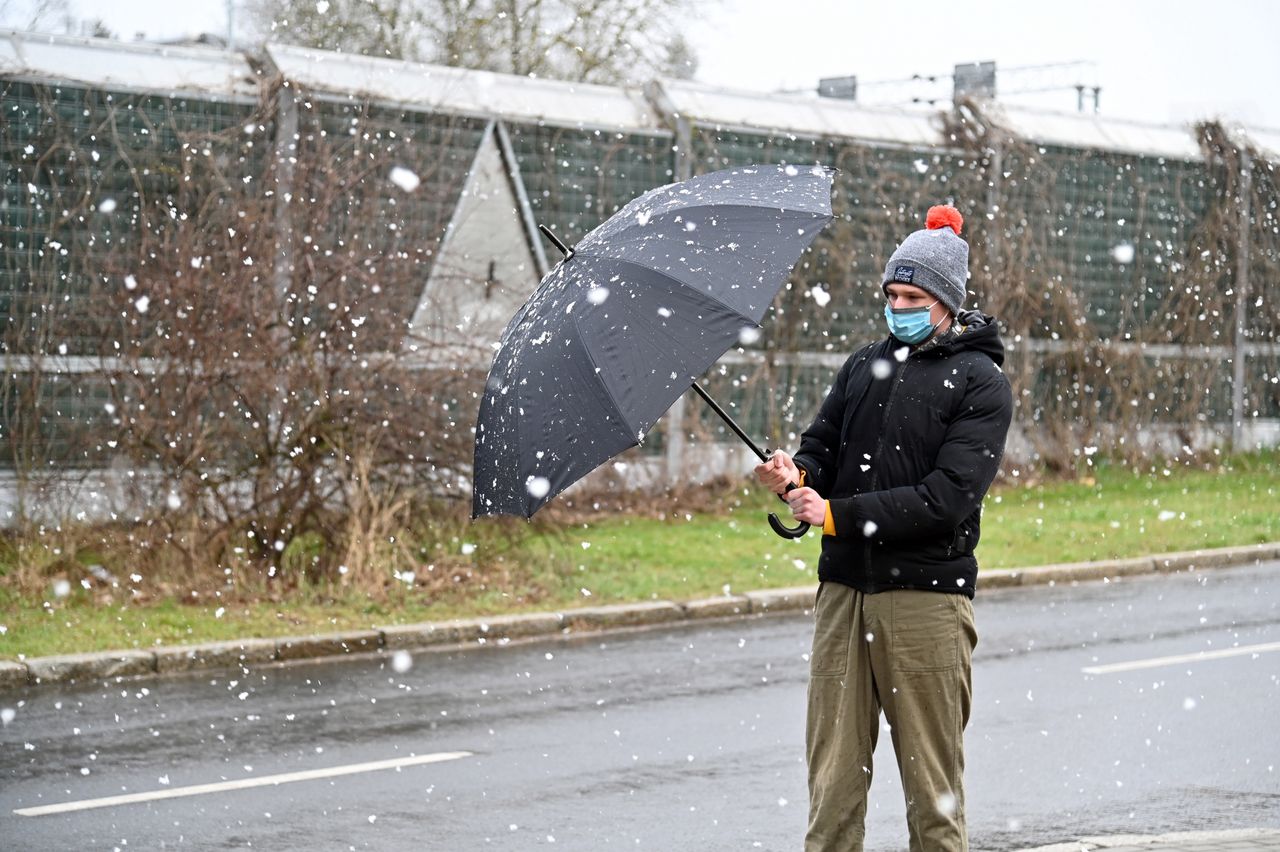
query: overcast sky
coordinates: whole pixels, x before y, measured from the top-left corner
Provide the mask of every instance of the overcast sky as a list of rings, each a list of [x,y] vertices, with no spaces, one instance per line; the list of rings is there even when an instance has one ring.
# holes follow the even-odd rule
[[[1101,112],[1108,116],[1160,122],[1180,122],[1214,116],[1280,129],[1280,49],[1280,3],[1275,0],[1081,0],[1053,4],[1013,0],[957,0],[953,2],[864,0],[701,0],[685,30],[700,59],[698,79],[711,84],[754,90],[813,89],[820,77],[858,75],[863,102],[905,101],[914,96],[950,96],[949,78],[932,85],[876,84],[920,74],[949,75],[956,62],[995,61],[999,70],[997,86],[1002,99],[1074,111],[1077,99],[1073,84],[1101,85]],[[226,34],[228,5],[222,0],[69,0],[74,11],[84,17],[99,16],[124,39],[141,32],[155,39],[205,31]],[[1036,70],[1014,70],[1071,62],[1089,64]],[[1015,94],[1037,88],[1053,89],[1039,94]]]

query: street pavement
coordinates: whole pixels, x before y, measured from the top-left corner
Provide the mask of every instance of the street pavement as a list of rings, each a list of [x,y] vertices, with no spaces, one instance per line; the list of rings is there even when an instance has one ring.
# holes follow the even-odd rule
[[[1171,833],[1157,836],[1121,835],[1102,838],[1086,838],[1079,841],[1045,846],[1023,852],[1090,852],[1094,850],[1106,850],[1110,852],[1261,852],[1280,849],[1280,830],[1262,829],[1237,829],[1221,831]]]
[[[597,849],[724,850],[799,848],[805,821],[803,726],[810,620],[802,616],[780,616],[403,657],[384,657],[78,687],[47,685],[0,697],[6,723],[0,730],[0,847],[19,850],[119,848],[456,850]],[[973,849],[1157,849],[1203,852],[1280,848],[1280,727],[1275,718],[1280,702],[1280,562],[1260,566],[1082,584],[979,592],[974,716],[966,737],[968,813]],[[880,738],[868,817],[868,851],[905,849],[904,809],[888,736]]]

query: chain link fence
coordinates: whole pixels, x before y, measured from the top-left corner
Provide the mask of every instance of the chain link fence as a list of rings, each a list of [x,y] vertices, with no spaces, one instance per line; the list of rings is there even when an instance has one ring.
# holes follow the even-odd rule
[[[0,464],[10,472],[19,517],[74,470],[156,473],[143,506],[192,505],[254,528],[264,550],[306,528],[330,528],[344,488],[333,480],[357,458],[398,488],[426,488],[464,497],[472,426],[491,341],[471,327],[471,308],[492,296],[496,262],[483,251],[448,252],[464,202],[484,211],[469,228],[514,221],[523,277],[505,283],[519,301],[550,263],[533,227],[543,223],[573,241],[648,188],[695,174],[762,161],[837,167],[833,223],[804,256],[764,322],[760,340],[728,353],[704,383],[764,444],[793,447],[846,354],[882,333],[880,277],[884,260],[933,203],[952,202],[964,213],[971,256],[970,304],[999,317],[1018,406],[1009,463],[1073,473],[1098,453],[1129,459],[1280,442],[1280,228],[1275,157],[1217,123],[1188,129],[1199,155],[1175,157],[1136,150],[1048,144],[1010,131],[993,105],[968,101],[936,116],[936,142],[873,140],[724,124],[654,108],[651,128],[601,126],[591,114],[553,120],[384,100],[352,91],[323,91],[263,72],[256,100],[194,93],[164,95],[25,75],[0,79],[5,183],[0,219],[0,301],[5,307],[0,413]],[[743,467],[722,427],[698,402],[682,402],[633,456],[651,481]],[[414,318],[452,325],[476,344],[446,370],[419,350],[429,336]],[[503,179],[477,199],[475,176],[490,149]],[[255,521],[230,507],[247,502]]]

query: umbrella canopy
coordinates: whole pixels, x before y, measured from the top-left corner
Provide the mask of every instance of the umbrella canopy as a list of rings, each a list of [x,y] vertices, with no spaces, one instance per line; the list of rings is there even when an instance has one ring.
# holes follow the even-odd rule
[[[723,170],[652,190],[635,199],[584,237],[546,277],[505,329],[494,358],[479,411],[474,458],[473,515],[512,514],[529,517],[548,500],[611,457],[639,443],[661,416],[748,329],[755,329],[803,250],[830,221],[833,169],[766,165]]]

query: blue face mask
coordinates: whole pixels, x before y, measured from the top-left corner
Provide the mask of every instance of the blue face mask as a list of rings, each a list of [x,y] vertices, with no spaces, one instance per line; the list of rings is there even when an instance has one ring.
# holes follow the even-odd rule
[[[889,304],[885,305],[884,313],[890,333],[900,341],[912,345],[920,343],[928,339],[941,321],[931,324],[929,318],[931,309],[936,302],[926,307],[915,308],[893,309]]]

